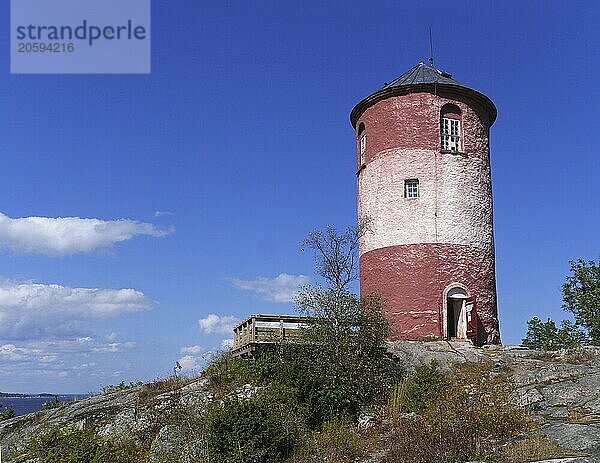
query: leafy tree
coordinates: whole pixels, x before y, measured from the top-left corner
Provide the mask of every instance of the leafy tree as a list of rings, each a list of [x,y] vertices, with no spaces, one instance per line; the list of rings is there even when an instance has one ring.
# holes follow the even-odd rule
[[[236,388],[248,383],[258,386],[262,392],[248,400],[225,400],[222,407],[215,408],[209,416],[211,441],[209,451],[214,455],[225,452],[222,442],[230,442],[242,453],[226,456],[233,461],[251,461],[243,458],[251,457],[258,461],[268,461],[271,456],[284,453],[280,444],[293,445],[294,420],[310,428],[321,430],[326,423],[355,418],[361,406],[382,403],[387,399],[386,391],[398,382],[399,370],[395,363],[387,357],[385,341],[388,327],[382,315],[382,303],[375,294],[361,300],[349,289],[357,274],[357,255],[360,233],[368,228],[362,225],[339,233],[332,227],[310,233],[304,243],[304,248],[315,251],[318,271],[324,283],[302,288],[296,300],[299,310],[312,318],[301,328],[299,338],[291,342],[282,342],[270,351],[265,350],[251,363],[240,359],[222,358],[212,363],[205,372],[213,389],[221,396],[227,396]],[[243,444],[237,442],[249,429],[261,436],[259,440],[243,439]]]
[[[371,230],[370,220],[362,219],[357,226],[348,227],[343,233],[338,233],[334,226],[329,225],[323,230],[314,230],[308,234],[302,244],[302,249],[311,248],[315,253],[318,273],[323,277],[331,289],[339,293],[345,291],[350,283],[358,277],[357,255],[360,237]]]
[[[326,282],[327,286],[315,285],[302,288],[296,300],[300,312],[312,318],[302,330],[300,341],[307,360],[304,370],[306,379],[298,387],[300,396],[308,404],[309,424],[317,427],[327,420],[343,414],[356,415],[360,405],[373,403],[383,398],[385,392],[392,384],[397,373],[394,363],[387,358],[385,341],[388,331],[388,325],[382,314],[382,303],[378,295],[371,295],[361,300],[349,290],[349,286],[357,277],[357,256],[359,237],[369,231],[369,223],[363,220],[358,227],[349,227],[345,232],[339,233],[331,226],[310,233],[302,245],[315,251],[318,272]]]
[[[576,261],[570,261],[570,268],[571,272],[562,288],[563,292],[563,309],[572,313],[575,317],[576,323],[587,331],[590,343],[594,345],[600,345],[600,264],[593,261],[587,262],[580,258]]]
[[[522,344],[527,347],[535,349],[548,350],[556,350],[564,348],[572,348],[584,344],[586,340],[585,334],[574,324],[567,320],[562,320],[560,328],[557,327],[554,321],[548,318],[547,322],[543,322],[537,317],[535,317],[527,322],[528,326],[526,337],[522,340]]]
[[[565,320],[561,321],[559,329],[553,320],[549,319],[543,323],[537,316],[527,322],[528,326],[526,337],[522,341],[524,346],[545,350],[552,350],[575,347],[587,344],[600,345],[600,264],[593,261],[585,261],[581,258],[576,261],[570,261],[570,273],[562,287],[563,297],[563,309],[573,314],[575,318],[575,323]]]

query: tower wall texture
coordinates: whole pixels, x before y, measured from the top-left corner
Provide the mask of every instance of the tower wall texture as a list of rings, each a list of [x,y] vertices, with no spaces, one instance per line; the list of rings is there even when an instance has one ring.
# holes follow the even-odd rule
[[[366,139],[365,163],[358,171],[358,217],[369,217],[372,230],[360,238],[360,275],[361,295],[379,292],[386,304],[386,314],[392,325],[392,338],[419,339],[430,337],[446,338],[446,292],[453,287],[462,287],[468,295],[477,297],[477,309],[480,320],[480,342],[497,342],[499,338],[496,297],[491,179],[489,153],[489,136],[490,116],[485,109],[465,95],[419,92],[385,98],[365,109],[355,125],[364,124]],[[440,151],[440,113],[445,104],[456,105],[461,111],[462,131],[460,152]],[[405,198],[404,183],[408,179],[419,179],[419,198]],[[360,164],[360,141],[357,137],[357,160]]]

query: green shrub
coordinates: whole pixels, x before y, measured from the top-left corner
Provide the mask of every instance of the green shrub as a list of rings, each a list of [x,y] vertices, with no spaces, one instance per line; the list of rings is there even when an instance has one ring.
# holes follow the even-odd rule
[[[73,427],[60,428],[55,426],[30,441],[29,445],[32,456],[38,459],[39,463],[142,463],[147,461],[147,454],[131,436],[114,436],[107,440],[101,439],[92,427],[84,427],[80,429]]]
[[[42,409],[45,410],[49,410],[57,408],[59,408],[65,404],[56,396],[51,401],[45,402],[42,405]]]
[[[15,415],[14,409],[10,408],[11,407],[6,407],[0,403],[0,421],[3,421],[14,417]]]
[[[400,417],[396,425],[397,438],[385,462],[408,461],[415,463],[457,463],[475,459],[488,461],[500,458],[496,445],[497,440],[514,437],[526,428],[527,423],[525,414],[509,402],[509,394],[512,388],[507,374],[495,372],[490,364],[463,364],[455,366],[452,373],[440,373],[434,364],[426,368],[419,369],[415,375],[405,382],[406,396],[400,401],[406,410],[420,412],[414,417]]]
[[[102,463],[102,458],[100,441],[93,429],[89,428],[78,429],[73,427],[63,428],[54,427],[42,434],[34,440],[32,450],[41,463]]]
[[[316,452],[329,462],[341,462],[352,461],[364,455],[364,447],[362,439],[358,433],[354,424],[349,418],[337,418],[323,424],[322,431],[317,433],[316,444]]]
[[[440,370],[437,362],[433,359],[429,365],[424,365],[417,367],[414,374],[400,384],[394,395],[393,401],[399,412],[412,413],[420,413],[424,411],[433,398],[439,394],[443,387],[447,385],[449,381],[448,377]]]
[[[123,381],[122,380],[119,384],[113,385],[108,385],[103,387],[102,389],[102,393],[107,394],[117,392],[124,390],[134,388],[143,385],[144,383],[140,381],[134,382],[130,382],[127,384]]]
[[[301,332],[298,344],[285,358],[291,366],[290,370],[301,400],[308,408],[310,428],[317,429],[326,421],[346,415],[356,417],[360,406],[380,404],[387,396],[388,392],[399,379],[402,372],[394,361],[387,357],[385,339],[388,332],[388,325],[382,314],[382,301],[374,294],[360,301],[356,295],[343,291],[314,287],[306,288],[299,293],[298,302],[301,311],[313,317]]]
[[[329,338],[321,342],[313,341],[315,333],[312,329],[328,331],[327,327],[312,328],[309,335],[296,343],[282,343],[270,352],[265,352],[255,360],[251,361],[223,356],[213,362],[204,373],[213,392],[222,397],[230,393],[236,388],[248,383],[254,386],[284,388],[289,395],[287,402],[296,404],[309,427],[319,430],[324,422],[343,416],[356,417],[361,405],[378,404],[384,400],[393,383],[398,381],[400,373],[393,361],[386,357],[381,338],[372,341],[366,329],[355,332],[350,329],[340,330],[335,344]]]
[[[275,400],[283,391],[263,391],[249,399],[228,398],[211,406],[206,417],[206,430],[208,438],[208,450],[211,461],[218,463],[248,462],[265,463],[279,461],[291,452],[297,439],[298,433],[298,422],[287,403]]]

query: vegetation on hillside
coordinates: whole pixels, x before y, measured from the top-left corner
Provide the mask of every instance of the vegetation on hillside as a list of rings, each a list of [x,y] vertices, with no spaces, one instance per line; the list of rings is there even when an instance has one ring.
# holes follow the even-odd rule
[[[337,401],[315,403],[303,399],[294,385],[299,376],[287,368],[269,381],[268,376],[287,364],[276,351],[253,362],[222,356],[203,373],[216,394],[211,404],[179,406],[164,416],[150,435],[135,434],[100,436],[92,426],[53,428],[31,441],[27,458],[36,457],[42,463],[126,463],[194,461],[200,463],[221,463],[246,462],[267,463],[352,462],[369,455],[371,451],[385,449],[384,462],[411,461],[417,463],[457,463],[471,460],[512,463],[526,461],[525,455],[534,455],[540,458],[570,455],[564,450],[538,437],[525,438],[523,433],[531,426],[524,411],[514,406],[508,399],[513,388],[507,373],[485,363],[456,365],[451,372],[442,372],[435,363],[418,368],[413,375],[401,378],[386,394],[371,403],[372,427],[362,430],[357,424],[357,416],[352,416],[345,407],[335,408]],[[161,429],[168,429],[175,435],[177,444],[157,450],[149,445]],[[322,405],[319,415],[325,417],[318,426],[312,420],[309,412]],[[320,374],[307,381],[311,384],[320,384]],[[157,396],[146,396],[148,407]],[[153,391],[160,391],[163,387],[151,387]]]
[[[442,373],[433,362],[417,369],[415,374],[404,381],[395,393],[388,407],[395,426],[396,436],[384,462],[411,461],[415,463],[482,461],[506,461],[500,443],[518,435],[528,427],[525,413],[510,402],[511,383],[505,372],[495,370],[490,363],[456,365],[452,373]]]
[[[338,233],[332,227],[311,233],[303,245],[316,253],[318,270],[325,284],[302,288],[297,299],[298,310],[312,318],[301,331],[300,339],[288,343],[282,342],[250,361],[232,357],[227,353],[215,359],[201,375],[211,400],[182,401],[181,390],[190,380],[174,377],[138,387],[136,413],[149,413],[153,418],[152,425],[122,434],[100,435],[91,423],[76,427],[52,428],[32,439],[20,461],[36,460],[42,463],[164,463],[185,461],[203,463],[304,463],[320,461],[331,463],[354,462],[375,449],[386,449],[385,462],[410,461],[417,463],[456,463],[471,460],[513,463],[523,455],[560,456],[560,448],[545,453],[538,441],[523,440],[521,433],[529,427],[526,415],[508,401],[512,386],[507,373],[485,363],[458,365],[450,372],[441,371],[435,363],[420,367],[410,376],[386,355],[385,339],[388,327],[382,315],[382,301],[374,295],[361,300],[349,290],[356,275],[356,253],[359,237],[368,227]],[[130,388],[123,383],[104,392],[113,392]]]

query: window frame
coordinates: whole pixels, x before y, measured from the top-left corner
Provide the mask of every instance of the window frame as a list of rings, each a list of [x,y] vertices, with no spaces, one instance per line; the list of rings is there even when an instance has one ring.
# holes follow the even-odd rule
[[[366,165],[366,127],[364,122],[360,122],[357,128],[356,137],[357,162],[359,171]]]
[[[440,126],[441,148],[443,151],[454,152],[461,152],[462,146],[462,123],[461,119],[453,117],[449,117],[442,115]]]
[[[420,196],[420,183],[418,178],[404,179],[404,199],[418,199]]]
[[[363,130],[362,136],[361,134],[360,139],[360,164],[361,166],[366,164],[366,135]]]

